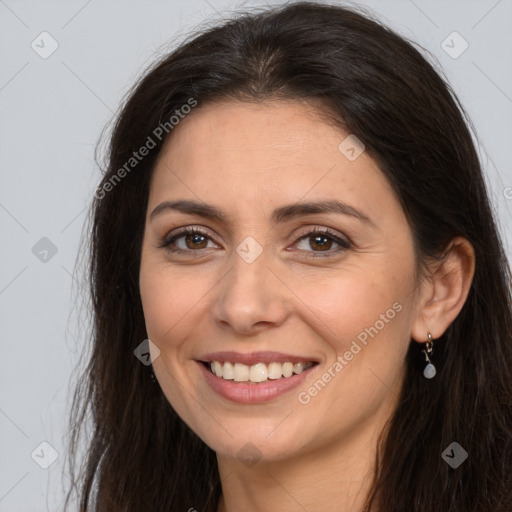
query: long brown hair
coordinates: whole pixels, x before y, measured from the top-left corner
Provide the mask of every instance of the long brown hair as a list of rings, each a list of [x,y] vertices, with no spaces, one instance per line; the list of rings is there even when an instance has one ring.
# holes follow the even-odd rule
[[[215,453],[202,442],[175,413],[157,384],[151,381],[150,370],[134,356],[134,350],[147,338],[138,284],[141,249],[151,173],[165,137],[172,137],[171,117],[192,99],[200,105],[221,98],[263,101],[270,99],[322,99],[338,122],[361,140],[393,187],[410,222],[419,263],[441,255],[451,239],[460,234],[472,243],[476,257],[476,270],[467,300],[460,314],[437,343],[435,358],[438,374],[434,380],[424,380],[418,343],[411,343],[404,365],[406,376],[398,407],[386,427],[386,440],[379,445],[373,485],[366,507],[381,512],[510,512],[512,508],[512,329],[511,274],[493,216],[466,115],[447,83],[414,46],[367,15],[335,5],[302,2],[241,14],[195,35],[149,68],[130,93],[112,127],[104,177],[95,195],[91,211],[89,278],[93,318],[91,354],[75,393],[71,419],[69,460],[74,484],[65,503],[76,489],[82,511],[111,512],[170,511],[186,510],[215,511],[221,490]],[[468,452],[468,459],[455,470],[442,459],[441,452],[454,441]],[[75,475],[78,444],[86,417],[93,422],[83,468]],[[155,143],[146,156],[127,168],[134,151],[147,144],[149,136]],[[168,128],[160,139],[154,133],[161,125]]]

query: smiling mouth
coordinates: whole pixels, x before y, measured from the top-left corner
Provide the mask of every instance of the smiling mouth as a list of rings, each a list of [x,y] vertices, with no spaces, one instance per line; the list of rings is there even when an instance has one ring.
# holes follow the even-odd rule
[[[260,383],[269,381],[289,378],[302,373],[317,364],[316,362],[283,362],[285,363],[275,362],[265,363],[261,362],[250,366],[242,363],[233,363],[226,361],[217,361],[203,362],[204,366],[213,374],[220,378],[228,381]]]

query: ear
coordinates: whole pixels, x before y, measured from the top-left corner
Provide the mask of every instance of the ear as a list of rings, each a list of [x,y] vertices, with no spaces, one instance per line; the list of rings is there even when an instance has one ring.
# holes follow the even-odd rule
[[[448,246],[441,260],[429,265],[430,274],[422,283],[416,306],[417,311],[412,325],[411,336],[415,341],[422,343],[426,341],[428,332],[431,332],[433,340],[439,338],[446,330],[459,314],[467,298],[473,278],[475,269],[475,256],[473,247],[469,241],[462,237],[455,237]]]

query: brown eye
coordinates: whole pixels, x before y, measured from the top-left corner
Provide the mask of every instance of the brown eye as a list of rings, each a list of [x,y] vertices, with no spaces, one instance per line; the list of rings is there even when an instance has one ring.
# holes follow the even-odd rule
[[[171,252],[181,253],[182,252],[197,252],[201,250],[209,248],[207,243],[212,240],[208,234],[196,228],[186,228],[179,232],[180,233],[173,234],[165,238],[160,245],[160,248],[165,248]]]
[[[207,237],[201,234],[187,234],[178,238],[184,238],[186,245],[188,249],[201,249],[206,247],[207,243]]]
[[[333,241],[330,237],[323,235],[317,235],[309,237],[311,247],[320,251],[325,251],[330,249],[332,245]]]
[[[302,245],[299,249],[304,252],[312,253],[310,257],[328,257],[348,249],[351,247],[351,243],[346,239],[332,232],[329,229],[321,228],[312,231],[299,238],[297,245]]]

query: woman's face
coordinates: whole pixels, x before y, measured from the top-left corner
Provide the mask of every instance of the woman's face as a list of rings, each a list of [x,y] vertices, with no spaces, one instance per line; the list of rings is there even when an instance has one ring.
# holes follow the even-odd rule
[[[198,107],[175,128],[162,150],[152,176],[140,271],[140,287],[148,337],[160,351],[152,365],[166,398],[184,421],[219,455],[244,459],[281,460],[344,444],[361,430],[381,426],[395,408],[404,372],[404,359],[418,314],[413,244],[409,225],[393,191],[375,162],[349,134],[325,122],[310,104],[280,101],[258,105],[235,102],[210,104]],[[182,232],[194,228],[199,234]]]

